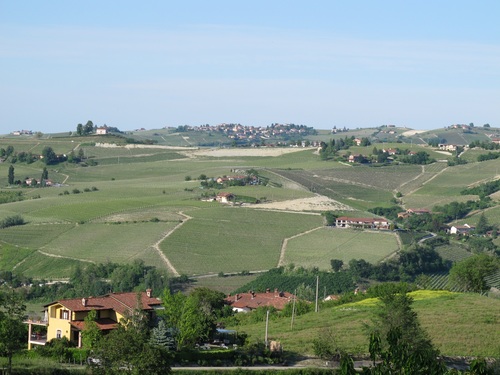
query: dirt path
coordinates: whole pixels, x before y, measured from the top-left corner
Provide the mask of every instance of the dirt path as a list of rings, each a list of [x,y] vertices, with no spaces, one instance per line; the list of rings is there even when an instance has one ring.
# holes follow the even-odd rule
[[[428,183],[437,177],[449,168],[447,167],[446,167],[432,176],[428,179],[422,182],[422,186]],[[425,166],[422,166],[422,171],[419,175],[405,183],[400,186],[401,187],[409,183],[410,182],[415,180],[419,178],[425,174]],[[406,196],[410,195],[414,193],[422,187],[420,186],[405,194]]]
[[[63,180],[61,184],[65,184],[68,179],[69,179],[69,175],[63,173],[59,173],[64,176],[65,176],[65,179]]]
[[[284,266],[285,255],[288,242],[290,240],[315,231],[319,229],[323,228],[323,226],[315,228],[314,228],[310,230],[303,232],[288,238],[284,238],[281,249],[280,256],[277,267]]]
[[[45,256],[56,258],[67,259],[84,262],[91,263],[95,264],[96,262],[94,261],[83,259],[65,256],[48,253],[39,249],[35,252],[37,252]],[[19,266],[24,263],[27,259],[31,257],[31,255],[18,262],[13,268],[14,271],[18,266]]]
[[[175,231],[179,228],[186,222],[193,218],[181,212],[178,213],[183,216],[184,216],[185,219],[180,223],[174,227],[174,228],[167,232],[165,234],[161,239],[151,246],[157,251],[157,252],[161,259],[163,260],[167,267],[170,272],[176,277],[180,276],[179,272],[176,270],[170,261],[167,257],[161,250],[159,246],[161,243]]]

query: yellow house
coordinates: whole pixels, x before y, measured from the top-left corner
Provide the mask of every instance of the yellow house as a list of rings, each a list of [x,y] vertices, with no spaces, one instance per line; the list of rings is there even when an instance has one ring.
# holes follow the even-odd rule
[[[116,328],[121,319],[129,312],[136,308],[139,303],[142,310],[148,313],[150,319],[154,313],[154,310],[162,308],[161,301],[153,297],[149,288],[146,292],[137,293],[133,292],[125,293],[111,293],[103,296],[60,300],[44,306],[45,310],[45,317],[43,321],[33,321],[29,320],[26,322],[29,326],[28,349],[31,349],[33,345],[45,345],[45,343],[55,338],[60,338],[64,337],[81,347],[81,332],[84,328],[85,324],[84,320],[90,311],[95,310],[97,314],[97,318],[96,322],[99,328],[105,332]],[[34,333],[33,326],[46,326],[46,334]]]

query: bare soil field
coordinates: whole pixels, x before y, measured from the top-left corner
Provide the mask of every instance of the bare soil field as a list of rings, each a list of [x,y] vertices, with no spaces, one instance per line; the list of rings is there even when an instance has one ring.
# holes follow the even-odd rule
[[[406,132],[402,133],[402,136],[408,137],[411,136],[421,133],[425,133],[427,131],[425,130],[410,130],[408,131],[404,131]]]
[[[327,197],[318,195],[318,196],[306,198],[288,200],[284,201],[264,203],[252,206],[253,208],[260,209],[278,210],[297,211],[316,211],[320,212],[332,210],[353,211],[353,208]]]
[[[255,156],[256,157],[275,157],[280,156],[284,154],[301,151],[304,151],[304,148],[299,147],[293,148],[272,148],[261,147],[257,148],[232,148],[210,149],[199,149],[193,153],[198,156],[221,157]],[[311,148],[311,152],[315,150],[314,148]]]

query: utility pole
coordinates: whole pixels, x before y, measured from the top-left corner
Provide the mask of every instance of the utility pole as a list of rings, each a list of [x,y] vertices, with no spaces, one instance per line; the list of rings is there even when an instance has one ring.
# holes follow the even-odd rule
[[[319,311],[318,300],[319,284],[319,276],[317,276],[316,287],[316,291],[315,308],[315,312],[318,312]]]
[[[291,330],[293,330],[294,318],[295,312],[296,296],[296,291],[295,289],[294,296],[292,310],[291,326]]]
[[[267,310],[266,317],[265,334],[265,344],[266,350],[268,347],[268,330],[269,314],[269,310]]]

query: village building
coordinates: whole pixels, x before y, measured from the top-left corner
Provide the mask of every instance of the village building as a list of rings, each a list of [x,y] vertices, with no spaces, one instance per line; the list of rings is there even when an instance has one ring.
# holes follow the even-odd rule
[[[275,288],[273,293],[269,288],[263,293],[258,293],[251,291],[247,293],[238,293],[233,296],[230,295],[225,298],[225,303],[231,306],[234,312],[249,312],[258,308],[259,307],[273,307],[281,311],[287,303],[292,302],[295,297],[293,294],[287,292],[279,291]]]
[[[359,162],[363,160],[363,155],[359,154],[350,154],[348,158],[348,162],[351,163]]]
[[[458,145],[452,144],[439,144],[438,147],[441,150],[448,151],[452,152],[457,150]]]
[[[235,197],[234,194],[227,192],[220,192],[222,193],[218,193],[215,200],[221,203],[229,203],[234,200]]]
[[[99,135],[104,135],[108,134],[108,132],[107,128],[103,127],[100,127],[96,129],[96,134]]]
[[[341,228],[353,228],[374,229],[390,229],[390,223],[387,219],[383,218],[354,218],[343,216],[336,218],[335,222],[335,226]]]
[[[466,224],[462,225],[455,225],[450,227],[449,233],[452,234],[463,235],[467,235],[471,232],[475,230],[475,226],[470,226],[469,224]]]
[[[124,293],[110,293],[104,296],[83,298],[66,299],[53,302],[44,306],[44,319],[36,321],[30,320],[25,322],[28,326],[28,349],[32,349],[33,345],[44,345],[52,339],[65,337],[80,348],[82,344],[81,333],[85,326],[85,319],[90,311],[94,310],[97,314],[97,318],[96,322],[99,329],[105,333],[116,328],[119,322],[135,309],[139,303],[142,310],[147,313],[149,318],[153,318],[155,310],[163,308],[159,299],[152,297],[152,291],[149,289],[141,293],[130,292]],[[34,333],[33,326],[45,326],[46,334]]]
[[[389,155],[395,155],[399,153],[397,149],[389,148],[387,149],[382,149],[383,152],[388,154]]]

